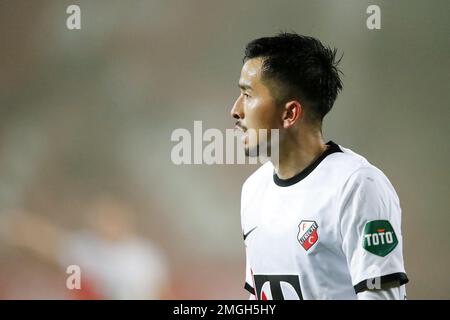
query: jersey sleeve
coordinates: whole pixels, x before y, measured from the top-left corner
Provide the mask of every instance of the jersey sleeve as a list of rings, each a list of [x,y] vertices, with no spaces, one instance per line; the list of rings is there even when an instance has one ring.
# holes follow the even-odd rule
[[[346,257],[353,285],[357,294],[367,290],[379,290],[385,287],[394,285],[399,286],[408,282],[404,267],[403,256],[403,241],[401,231],[401,210],[398,197],[392,185],[382,172],[374,167],[365,167],[359,169],[351,175],[343,188],[340,206],[340,228],[342,239],[342,249]]]
[[[369,290],[363,291],[357,294],[358,301],[359,300],[406,300],[406,294],[405,287],[406,286],[403,285],[399,286],[376,290]]]

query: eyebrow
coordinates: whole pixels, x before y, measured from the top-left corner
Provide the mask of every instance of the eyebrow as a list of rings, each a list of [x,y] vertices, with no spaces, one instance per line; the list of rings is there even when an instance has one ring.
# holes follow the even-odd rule
[[[245,90],[251,90],[252,88],[251,86],[246,84],[240,83],[239,82],[238,86],[240,89]]]

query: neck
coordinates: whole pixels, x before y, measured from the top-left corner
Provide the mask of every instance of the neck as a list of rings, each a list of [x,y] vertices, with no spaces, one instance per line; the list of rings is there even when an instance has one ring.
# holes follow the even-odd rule
[[[296,132],[286,133],[286,136],[280,148],[279,159],[278,163],[274,163],[275,171],[278,177],[283,180],[291,178],[302,171],[317,159],[327,149],[327,145],[324,142],[320,130],[302,130],[305,132]]]

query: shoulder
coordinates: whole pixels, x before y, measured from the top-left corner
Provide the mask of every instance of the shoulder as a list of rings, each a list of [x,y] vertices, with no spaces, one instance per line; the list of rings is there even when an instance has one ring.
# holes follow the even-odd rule
[[[371,165],[366,158],[356,153],[350,149],[343,147],[339,145],[340,152],[336,152],[332,154],[327,157],[328,159],[327,163],[329,168],[330,174],[338,176],[342,179],[345,179],[351,176],[352,174],[361,169],[367,167]]]
[[[393,187],[386,175],[378,168],[369,162],[366,158],[347,148],[339,146],[342,152],[336,152],[328,156],[323,166],[322,174],[327,184],[336,190],[339,197],[343,203],[349,197],[355,194],[356,190],[361,190],[368,195],[376,195],[384,197],[386,196],[396,198],[397,196]]]
[[[335,162],[336,167],[340,168],[340,172],[339,205],[342,210],[351,206],[385,206],[399,208],[400,204],[396,191],[388,178],[381,170],[361,156],[350,150],[345,148],[341,148],[343,152],[338,156]]]
[[[345,180],[344,189],[348,190],[356,188],[364,188],[366,192],[373,191],[380,191],[388,189],[392,190],[394,189],[392,185],[386,175],[377,167],[371,163],[366,159],[360,155],[350,150],[351,149],[342,148],[345,157],[350,158],[347,163],[354,164],[353,169],[347,171],[347,175]]]
[[[341,184],[342,186],[346,186],[359,183],[365,179],[370,178],[378,181],[389,182],[389,180],[381,170],[369,162],[366,158],[350,149],[339,146],[342,152],[338,152],[331,154],[325,166],[324,171],[329,175],[331,179],[334,179],[337,185]]]

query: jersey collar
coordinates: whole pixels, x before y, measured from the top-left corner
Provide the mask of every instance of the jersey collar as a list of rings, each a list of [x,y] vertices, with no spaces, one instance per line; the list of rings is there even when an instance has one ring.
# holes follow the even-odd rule
[[[343,152],[337,144],[330,140],[330,141],[325,144],[329,146],[322,155],[313,162],[307,167],[303,170],[294,176],[288,179],[280,179],[274,171],[273,178],[275,184],[281,187],[285,187],[293,185],[297,183],[307,177],[320,163],[324,159],[329,155],[333,153],[339,152]]]

